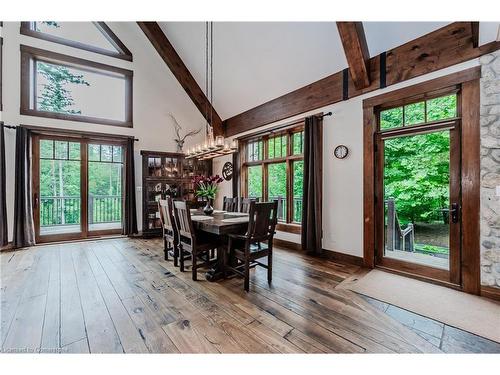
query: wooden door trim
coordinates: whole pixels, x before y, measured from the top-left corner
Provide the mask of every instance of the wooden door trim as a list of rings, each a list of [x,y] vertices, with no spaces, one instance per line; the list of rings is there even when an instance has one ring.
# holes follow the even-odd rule
[[[377,108],[386,100],[395,101],[405,96],[409,97],[422,94],[427,90],[432,91],[450,87],[450,83],[460,88],[458,100],[462,115],[461,127],[461,212],[462,224],[460,269],[461,290],[469,293],[480,294],[480,252],[479,239],[480,175],[479,88],[480,68],[476,67],[387,93],[363,101],[363,114],[364,160],[363,167],[364,175],[363,188],[364,199],[363,218],[364,222],[363,261],[365,267],[375,268],[375,263],[377,236],[376,225],[378,221],[376,215],[376,160],[375,156],[377,123]],[[434,282],[439,272],[427,275],[419,275],[418,277]],[[444,282],[448,286],[453,284]]]
[[[86,134],[81,132],[76,136],[65,135],[65,133],[57,135],[55,128],[54,133],[50,132],[44,132],[34,133],[32,137],[32,172],[33,203],[35,193],[39,194],[40,186],[39,182],[40,164],[39,143],[41,139],[46,139],[73,142],[77,142],[81,144],[80,165],[80,183],[81,201],[80,232],[58,234],[40,235],[40,214],[39,210],[40,204],[38,203],[37,208],[33,210],[33,217],[35,228],[35,239],[36,243],[42,243],[97,238],[102,236],[120,234],[122,233],[122,229],[97,230],[91,231],[88,225],[88,144],[93,144],[120,145],[124,147],[122,155],[123,165],[123,171],[127,167],[125,155],[126,151],[126,142],[124,139],[112,140],[107,140],[99,137],[94,138],[91,133]],[[125,214],[124,207],[124,177],[122,173],[122,213]]]
[[[462,230],[462,283],[464,291],[474,294],[480,294],[480,100],[480,88],[479,79],[462,83],[461,99],[460,101],[462,108],[462,166],[461,170],[462,192],[461,202]]]

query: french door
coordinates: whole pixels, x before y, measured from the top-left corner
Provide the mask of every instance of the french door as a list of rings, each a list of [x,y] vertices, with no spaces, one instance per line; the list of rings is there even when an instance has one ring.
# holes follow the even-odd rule
[[[461,233],[460,168],[461,143],[460,136],[460,119],[454,119],[418,126],[411,126],[378,132],[375,136],[376,148],[376,195],[375,210],[377,217],[375,262],[378,266],[460,286]]]
[[[32,142],[33,152],[33,206],[36,237],[37,242],[45,242],[76,239],[121,233],[123,224],[123,170],[124,148],[122,143],[99,140],[42,135],[35,135]]]

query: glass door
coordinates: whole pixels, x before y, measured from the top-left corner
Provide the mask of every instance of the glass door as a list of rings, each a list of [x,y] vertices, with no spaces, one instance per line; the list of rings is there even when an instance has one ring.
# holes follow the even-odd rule
[[[104,143],[93,140],[35,135],[33,139],[33,197],[34,219],[37,242],[46,242],[77,239],[103,235],[121,233],[123,224],[123,185],[124,149],[122,144],[109,142]]]
[[[80,142],[58,138],[47,138],[35,137],[33,141],[34,157],[33,163],[34,179],[33,178],[34,198],[33,203],[37,242],[80,238],[85,229],[83,225],[82,209],[83,205],[82,166],[82,146]]]
[[[434,127],[424,127],[380,134],[378,142],[378,187],[377,202],[380,225],[378,239],[377,263],[382,266],[456,284],[460,284],[460,167],[459,163],[460,147],[458,121]]]
[[[122,229],[123,216],[123,145],[93,143],[87,144],[88,150],[88,230],[90,235],[120,233]]]
[[[403,100],[402,104],[390,105],[378,112],[378,130],[376,134],[376,212],[378,225],[377,234],[376,263],[380,266],[455,284],[460,285],[460,241],[461,228],[460,195],[460,157],[461,153],[460,130],[461,125],[459,99],[460,92],[452,91],[445,95],[441,93],[430,94],[415,102]]]

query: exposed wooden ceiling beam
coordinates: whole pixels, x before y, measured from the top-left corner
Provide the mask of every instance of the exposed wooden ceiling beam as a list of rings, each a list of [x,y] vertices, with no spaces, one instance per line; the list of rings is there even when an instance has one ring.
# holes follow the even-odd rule
[[[220,117],[212,106],[202,90],[197,83],[192,75],[189,71],[160,27],[157,22],[137,22],[137,23],[176,78],[206,120],[210,122],[212,116],[212,124],[215,135],[220,135],[224,134],[222,122]]]
[[[337,22],[337,26],[340,36],[345,54],[349,67],[350,74],[356,88],[361,89],[370,86],[370,71],[369,67],[370,59],[369,53],[362,22]]]
[[[472,31],[471,22],[455,22],[386,52],[386,85],[388,86],[469,60],[500,49],[500,42],[496,41],[474,48],[472,44]],[[341,71],[277,98],[230,118],[225,121],[226,136],[230,136],[326,106],[343,100],[343,76]],[[371,82],[369,86],[363,89],[356,89],[351,78],[348,79],[348,99],[376,90],[380,88],[380,55],[370,59],[370,70]]]
[[[474,48],[477,48],[479,45],[479,22],[471,22],[472,38],[472,44]]]

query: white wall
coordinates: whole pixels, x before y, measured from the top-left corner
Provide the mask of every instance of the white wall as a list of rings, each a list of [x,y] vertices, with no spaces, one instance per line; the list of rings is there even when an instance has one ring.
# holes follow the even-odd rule
[[[204,126],[204,120],[202,116],[135,22],[107,23],[111,28],[133,54],[133,62],[129,62],[44,41],[19,34],[20,22],[4,22],[2,33],[4,39],[3,54],[3,111],[1,119],[12,126],[21,124],[127,135],[133,135],[141,140],[135,143],[136,184],[139,188],[142,184],[140,150],[175,151],[174,133],[167,114],[171,112],[185,129],[192,129]],[[128,69],[134,71],[133,88],[133,114],[134,128],[128,128],[40,118],[20,115],[20,44],[28,45]],[[7,197],[9,236],[11,240],[13,227],[15,131],[6,129]],[[137,208],[139,231],[142,227],[142,192],[137,188]],[[204,138],[201,132],[196,138],[187,141],[186,148]]]
[[[343,253],[363,257],[363,122],[362,101],[367,98],[438,77],[479,65],[478,58],[470,61],[420,77],[346,101],[335,104],[259,128],[260,130],[298,119],[321,111],[326,112],[332,111],[334,116],[324,117],[323,154],[323,248]],[[336,159],[333,155],[334,148],[340,144],[345,144],[349,149],[349,156],[343,160]],[[220,208],[222,196],[232,196],[231,182],[222,182],[220,192],[216,203]],[[278,232],[276,237],[294,242],[300,243],[300,236],[282,232]],[[214,173],[221,173],[222,166],[226,160],[219,158],[214,160]]]

